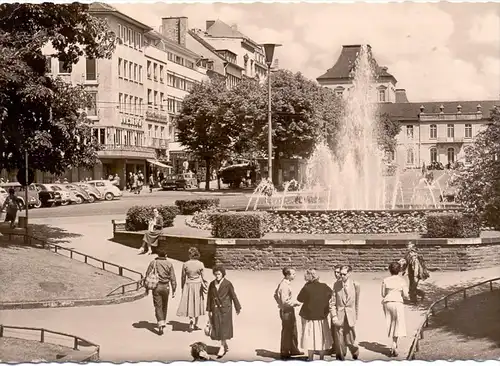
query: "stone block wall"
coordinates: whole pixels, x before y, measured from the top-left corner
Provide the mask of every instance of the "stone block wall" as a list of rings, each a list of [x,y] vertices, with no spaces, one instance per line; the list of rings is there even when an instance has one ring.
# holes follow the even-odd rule
[[[456,212],[460,209],[427,209],[423,210],[415,209],[410,210],[403,209],[399,210],[285,210],[267,211],[271,214],[270,225],[270,232],[295,233],[324,234],[334,233],[365,234],[398,233],[418,232],[423,233],[427,232],[426,225],[426,217],[428,213],[445,212]]]

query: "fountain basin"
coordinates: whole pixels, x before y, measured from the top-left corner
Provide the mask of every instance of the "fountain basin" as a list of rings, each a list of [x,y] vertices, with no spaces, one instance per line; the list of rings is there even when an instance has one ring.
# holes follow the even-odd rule
[[[305,210],[295,209],[285,209],[267,210],[270,215],[270,231],[276,233],[332,234],[378,234],[401,233],[426,233],[426,218],[429,213],[446,213],[461,212],[461,208],[451,207],[436,209],[402,209],[380,210],[334,210],[312,209]]]

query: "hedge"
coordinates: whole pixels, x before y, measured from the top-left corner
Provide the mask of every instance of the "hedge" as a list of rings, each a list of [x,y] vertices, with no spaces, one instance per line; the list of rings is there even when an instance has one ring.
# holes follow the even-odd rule
[[[160,206],[134,206],[130,208],[127,212],[126,219],[126,231],[139,231],[148,229],[148,224],[149,220],[153,217],[153,211],[156,207],[163,218],[163,227],[169,227],[173,226],[174,219],[179,213],[179,209],[175,206],[158,205]]]
[[[223,213],[215,213],[210,216],[210,220],[212,225],[212,236],[218,238],[261,238],[268,230],[268,225],[269,215],[265,212],[227,212]]]
[[[475,215],[460,213],[432,213],[427,215],[427,233],[424,237],[435,238],[474,238],[480,236],[481,224],[480,220]]]
[[[220,201],[217,197],[217,199],[206,199],[184,200],[176,200],[175,205],[180,209],[180,214],[185,215],[191,215],[199,211],[206,209],[210,207],[216,207],[220,205]]]

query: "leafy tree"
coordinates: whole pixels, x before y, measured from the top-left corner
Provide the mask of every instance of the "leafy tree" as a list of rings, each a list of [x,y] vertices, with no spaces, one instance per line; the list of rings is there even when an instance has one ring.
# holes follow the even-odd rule
[[[469,146],[466,152],[467,159],[472,163],[470,165],[459,167],[455,175],[452,180],[452,184],[457,188],[457,195],[456,199],[465,207],[466,211],[474,213],[481,217],[487,225],[500,229],[500,106],[492,108],[490,122],[486,128],[478,134],[473,145]]]
[[[215,79],[194,86],[190,93],[184,98],[181,110],[177,118],[178,139],[181,143],[181,145],[186,147],[206,163],[206,170],[205,189],[209,190],[211,163],[215,160],[229,155],[233,150],[235,143],[235,135],[237,132],[234,126],[234,114],[228,112],[225,100],[227,92],[224,82]]]
[[[377,126],[378,124],[377,139],[379,144],[382,150],[387,151],[395,151],[397,142],[396,137],[401,130],[401,123],[397,120],[392,118],[386,113],[382,113],[377,116]]]
[[[89,140],[91,134],[88,121],[81,112],[90,105],[91,99],[82,86],[72,86],[47,74],[46,58],[42,51],[48,44],[53,50],[52,56],[64,63],[64,67],[69,68],[83,56],[90,58],[109,58],[114,50],[116,37],[104,20],[93,17],[89,12],[89,5],[76,3],[68,4],[51,4],[10,3],[0,4],[0,169],[14,170],[24,167],[24,152],[28,151],[31,168],[58,174],[74,166],[93,166],[97,161],[97,144]]]

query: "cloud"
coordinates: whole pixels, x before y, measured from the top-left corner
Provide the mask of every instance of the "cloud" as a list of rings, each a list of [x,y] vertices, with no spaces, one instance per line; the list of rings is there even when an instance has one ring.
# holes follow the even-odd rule
[[[500,16],[491,13],[484,15],[480,16],[476,16],[473,18],[472,25],[469,32],[469,37],[472,42],[490,44],[499,47],[500,43]]]

